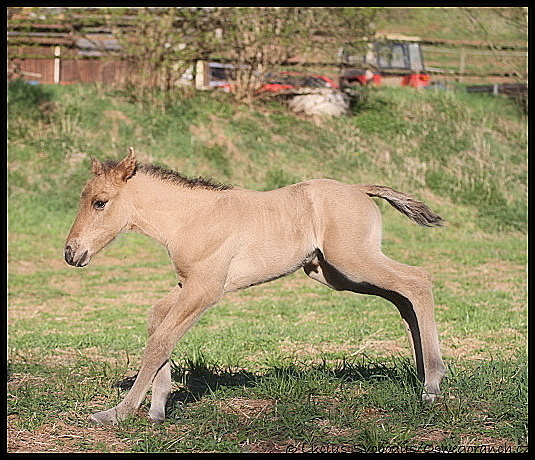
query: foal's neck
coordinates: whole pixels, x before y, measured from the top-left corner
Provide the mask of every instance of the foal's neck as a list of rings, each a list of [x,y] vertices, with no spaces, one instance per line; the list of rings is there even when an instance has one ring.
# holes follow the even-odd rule
[[[132,200],[132,216],[129,230],[147,235],[168,248],[170,240],[188,221],[193,215],[212,203],[219,191],[211,190],[201,187],[191,187],[169,180],[165,180],[142,173],[138,173],[129,181]]]

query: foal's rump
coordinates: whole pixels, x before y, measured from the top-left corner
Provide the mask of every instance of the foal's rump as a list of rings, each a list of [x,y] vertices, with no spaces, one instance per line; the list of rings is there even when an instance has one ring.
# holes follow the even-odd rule
[[[381,215],[377,206],[359,186],[341,183],[335,180],[323,179],[319,179],[305,182],[308,186],[308,194],[314,210],[314,231],[319,249],[324,252],[324,245],[328,242],[333,245],[350,243],[355,246],[368,245],[374,247],[379,247],[381,238]]]
[[[350,246],[374,251],[380,248],[382,229],[381,215],[378,207],[370,197],[375,197],[384,199],[400,212],[404,214],[417,224],[430,227],[442,225],[442,219],[421,201],[417,200],[406,194],[385,186],[361,184],[346,184],[333,180],[320,179],[305,182],[309,187],[309,195],[313,203],[316,220],[319,224],[315,231],[318,236],[319,249],[324,250],[325,245],[336,247],[337,252],[347,250]]]

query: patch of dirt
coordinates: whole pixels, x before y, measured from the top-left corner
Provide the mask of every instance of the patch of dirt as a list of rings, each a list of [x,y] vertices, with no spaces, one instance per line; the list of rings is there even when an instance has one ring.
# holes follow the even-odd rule
[[[294,447],[298,445],[298,441],[286,440],[288,441],[262,440],[257,440],[250,443],[248,439],[246,442],[241,444],[241,446],[246,452],[255,453],[281,453],[294,452]]]
[[[445,440],[450,438],[451,434],[448,430],[437,428],[428,428],[418,430],[418,434],[413,438],[413,443],[416,444],[422,443],[435,445],[440,443]]]
[[[476,436],[472,435],[460,435],[460,446],[465,447],[464,452],[478,452],[485,453],[496,452],[500,450],[504,451],[510,449],[514,452],[516,447],[513,443],[504,438],[498,437],[492,437],[481,435]]]
[[[361,344],[348,343],[340,344],[330,344],[326,343],[318,344],[314,344],[299,342],[294,342],[287,340],[279,346],[280,350],[293,356],[319,356],[326,353],[346,352],[350,357],[364,353],[390,356],[394,355],[399,356],[411,356],[411,352],[410,345],[406,337],[400,337],[399,339],[393,340],[376,340],[371,338],[363,340]]]
[[[91,426],[83,428],[60,421],[50,424],[44,425],[33,431],[21,429],[16,426],[16,416],[10,416],[8,420],[7,443],[7,452],[12,453],[69,453],[106,452],[125,452],[131,448],[132,441],[120,437],[115,434],[113,429],[106,427]]]
[[[28,374],[22,373],[15,373],[13,372],[8,375],[9,391],[13,392],[17,389],[22,385],[30,382],[36,386],[38,386],[46,379],[43,377],[39,377]]]
[[[323,433],[331,437],[339,437],[346,438],[350,437],[354,435],[356,431],[354,428],[345,428],[333,425],[331,420],[324,419],[318,421],[318,425],[322,428]]]
[[[478,266],[478,267],[468,271],[467,275],[474,278],[484,278],[487,289],[506,291],[510,291],[518,287],[512,282],[507,279],[510,278],[520,270],[520,266],[512,263],[501,260],[490,260]]]
[[[265,399],[232,398],[228,400],[216,401],[214,402],[223,410],[237,415],[244,423],[248,424],[252,421],[270,412],[273,408],[275,404],[275,400]]]
[[[479,281],[484,285],[484,289],[497,290],[506,292],[510,292],[519,289],[518,283],[513,280],[518,277],[518,275],[521,271],[526,273],[526,267],[512,262],[496,259],[492,259],[474,267],[468,268],[464,266],[451,265],[447,266],[434,265],[426,264],[426,268],[434,273],[438,276],[442,273],[441,277],[448,289],[452,289],[456,293],[462,294],[466,291],[465,282],[475,283]],[[454,278],[457,276],[462,279],[458,281]],[[435,260],[435,264],[440,263]]]
[[[463,338],[450,337],[447,342],[442,339],[441,347],[443,355],[452,357],[456,359],[465,358],[471,360],[479,360],[488,359],[488,347],[487,343],[471,337]]]

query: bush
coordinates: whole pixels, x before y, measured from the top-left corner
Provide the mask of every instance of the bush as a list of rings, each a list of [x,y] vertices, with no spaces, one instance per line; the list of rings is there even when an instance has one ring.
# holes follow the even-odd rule
[[[27,118],[38,119],[42,117],[42,112],[38,107],[51,99],[51,94],[44,86],[31,84],[21,79],[11,81],[8,85],[8,116],[11,117],[23,116]]]

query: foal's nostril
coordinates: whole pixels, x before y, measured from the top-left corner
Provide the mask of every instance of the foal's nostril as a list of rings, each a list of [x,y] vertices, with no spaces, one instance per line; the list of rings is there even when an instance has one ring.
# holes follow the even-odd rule
[[[74,252],[71,247],[69,245],[65,247],[64,254],[65,261],[71,265],[73,265],[73,256]]]
[[[75,242],[74,248],[70,245],[66,245],[64,251],[64,258],[66,262],[70,265],[77,267],[82,267],[88,264],[90,258],[88,249],[83,252]]]
[[[87,264],[86,260],[88,253],[88,251],[86,250],[77,261],[76,264],[77,267],[82,267],[86,265]]]

